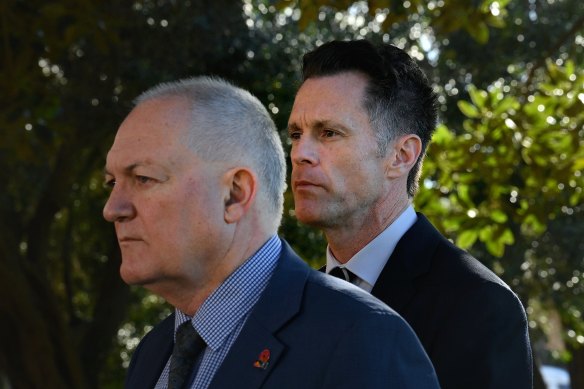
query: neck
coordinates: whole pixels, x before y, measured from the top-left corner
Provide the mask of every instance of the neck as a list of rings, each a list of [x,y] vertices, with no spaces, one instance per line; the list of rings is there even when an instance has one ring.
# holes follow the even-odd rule
[[[238,225],[233,228],[232,233],[219,241],[222,249],[217,251],[217,255],[207,260],[202,264],[195,264],[193,271],[182,278],[169,280],[165,285],[157,285],[159,290],[150,289],[155,293],[163,297],[173,306],[189,316],[193,316],[209,296],[240,266],[262,247],[273,234],[265,229],[254,226],[256,228],[246,228],[246,226]]]
[[[409,200],[407,198],[390,204],[386,207],[371,209],[368,214],[356,221],[346,223],[335,227],[322,229],[325,235],[330,249],[336,259],[341,263],[346,263],[356,254],[381,233],[401,215],[410,204]]]

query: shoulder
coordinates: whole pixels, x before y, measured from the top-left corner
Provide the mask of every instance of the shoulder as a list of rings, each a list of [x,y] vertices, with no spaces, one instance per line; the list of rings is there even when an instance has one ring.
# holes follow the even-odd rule
[[[358,318],[367,316],[371,320],[376,317],[384,321],[404,320],[395,311],[380,300],[356,286],[344,281],[317,271],[311,270],[310,274],[307,280],[305,292],[305,301],[309,306],[322,307],[327,307],[323,310],[330,315],[346,316],[358,320]]]
[[[466,251],[456,246],[439,232],[423,214],[418,213],[418,218],[415,224],[405,234],[400,241],[388,263],[390,273],[409,274],[417,290],[432,301],[448,301],[448,305],[458,304],[469,305],[480,303],[485,308],[491,307],[495,309],[503,305],[509,309],[521,311],[524,316],[523,307],[518,298],[508,285],[491,270]],[[394,274],[393,279],[398,275]]]
[[[455,285],[457,290],[461,292],[468,290],[474,290],[485,293],[491,292],[500,297],[506,297],[517,299],[516,295],[504,281],[490,269],[468,252],[456,246],[445,238],[437,247],[435,256],[432,264],[432,268],[436,275],[442,277],[444,282]]]
[[[151,331],[146,334],[145,338],[149,337],[154,338],[161,336],[165,337],[169,334],[173,334],[174,330],[175,318],[175,314],[174,312],[169,315],[163,320],[154,326]]]
[[[328,334],[331,339],[344,339],[345,345],[351,345],[348,349],[354,350],[361,348],[369,350],[394,349],[398,347],[408,347],[413,349],[412,354],[423,354],[421,346],[409,324],[398,313],[376,297],[349,283],[312,269],[306,283],[303,304],[303,311],[305,316],[310,316],[309,321],[317,322],[313,328],[322,327],[323,332]]]
[[[159,323],[154,326],[141,340],[136,349],[133,355],[133,361],[143,353],[148,355],[153,350],[159,350],[165,345],[172,344],[173,340],[174,324],[174,313],[172,313]]]
[[[519,298],[507,284],[491,270],[468,252],[456,246],[440,234],[434,251],[428,272],[420,277],[416,282],[420,288],[432,291],[436,298],[440,296],[454,308],[458,306],[464,312],[475,309],[480,306],[483,311],[492,312],[498,316],[503,315],[515,315],[520,321],[526,321],[525,310]]]
[[[338,315],[352,317],[360,315],[399,316],[396,312],[372,295],[349,283],[313,269],[300,259],[288,245],[284,243],[280,261],[266,294],[267,299],[271,302],[285,300],[289,302],[296,299],[301,300],[296,303],[303,305],[303,312],[314,310],[319,312],[316,316],[321,318],[325,315],[333,316]]]
[[[422,214],[418,214],[418,220],[414,226],[410,231],[407,239],[416,241],[421,254],[431,259],[428,265],[428,274],[440,277],[444,282],[453,283],[459,289],[465,286],[470,287],[476,287],[500,289],[507,292],[512,292],[507,284],[491,270],[468,252],[455,245],[438,231]],[[420,260],[416,257],[413,262],[417,262]]]
[[[328,376],[327,387],[356,387],[381,388],[388,387],[411,388],[438,388],[437,379],[432,365],[419,340],[410,326],[398,313],[370,294],[351,284],[319,272],[314,271],[310,274],[306,286],[305,313],[313,313],[316,323],[309,328],[320,328],[319,334],[326,333],[326,340],[319,339],[319,347],[326,351],[329,362],[326,372],[332,371],[334,375]],[[354,382],[355,377],[359,377],[359,382]]]
[[[306,380],[305,387],[324,388],[357,387],[380,388],[384,387],[417,388],[435,388],[435,374],[428,358],[413,331],[401,316],[378,299],[351,284],[312,269],[287,250],[273,277],[271,284],[265,292],[265,297],[246,324],[268,329],[277,335],[278,341],[285,345],[288,364],[281,363],[279,373],[271,375],[274,382],[282,377],[287,377],[281,383],[288,387],[301,387],[303,384],[292,384]],[[311,362],[303,366],[304,374],[298,378],[298,363],[306,360],[308,355]],[[411,376],[421,377],[419,386]]]
[[[174,320],[174,312],[157,325],[143,337],[133,354],[127,373],[125,387],[130,388],[146,387],[151,385],[155,382],[169,357],[172,350],[173,342]]]

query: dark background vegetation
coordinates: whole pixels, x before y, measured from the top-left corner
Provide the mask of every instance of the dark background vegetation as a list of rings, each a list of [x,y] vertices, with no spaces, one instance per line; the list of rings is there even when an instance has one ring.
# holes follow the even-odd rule
[[[138,0],[134,1],[92,0],[7,0],[0,3],[0,388],[120,388],[131,353],[143,335],[171,309],[158,297],[122,284],[118,274],[120,256],[112,226],[103,221],[100,213],[108,193],[102,186],[104,159],[117,128],[137,94],[158,82],[203,74],[222,76],[255,93],[272,113],[280,129],[284,129],[298,83],[301,54],[327,40],[365,37],[398,45],[418,59],[440,93],[441,121],[425,165],[424,184],[416,204],[444,233],[476,255],[513,287],[527,307],[537,364],[563,364],[570,369],[573,388],[584,388],[584,212],[583,208],[584,166],[584,3],[580,0],[367,1],[207,0]],[[295,222],[290,193],[281,232],[314,267],[323,262],[323,235]]]

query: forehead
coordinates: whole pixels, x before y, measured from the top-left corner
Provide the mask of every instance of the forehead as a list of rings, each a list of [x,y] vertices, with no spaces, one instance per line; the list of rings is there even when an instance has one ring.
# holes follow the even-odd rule
[[[344,72],[334,75],[309,78],[302,85],[297,93],[296,100],[301,102],[305,101],[312,104],[321,102],[323,106],[348,105],[354,106],[357,108],[362,108],[363,101],[368,81],[366,76],[357,72]]]
[[[120,164],[127,165],[134,164],[138,161],[149,161],[164,160],[186,151],[188,130],[190,121],[189,116],[188,103],[185,99],[172,97],[161,99],[149,100],[141,103],[133,109],[120,126],[107,157],[107,165]]]
[[[356,132],[362,132],[369,133],[369,117],[364,105],[365,92],[369,81],[366,76],[357,72],[345,72],[334,75],[309,78],[303,83],[296,96],[290,117],[289,127],[314,127],[324,122],[339,123],[348,129],[352,129]]]

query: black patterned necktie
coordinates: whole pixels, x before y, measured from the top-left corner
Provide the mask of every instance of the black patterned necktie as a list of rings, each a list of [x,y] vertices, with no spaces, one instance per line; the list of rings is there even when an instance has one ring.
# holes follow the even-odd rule
[[[338,267],[334,267],[328,274],[335,277],[342,279],[348,282],[353,283],[357,277],[356,275],[347,269],[343,267],[344,268]]]
[[[188,385],[190,376],[198,357],[206,346],[204,341],[193,327],[189,320],[179,326],[176,333],[176,339],[171,358],[168,385],[168,389],[183,389]]]

